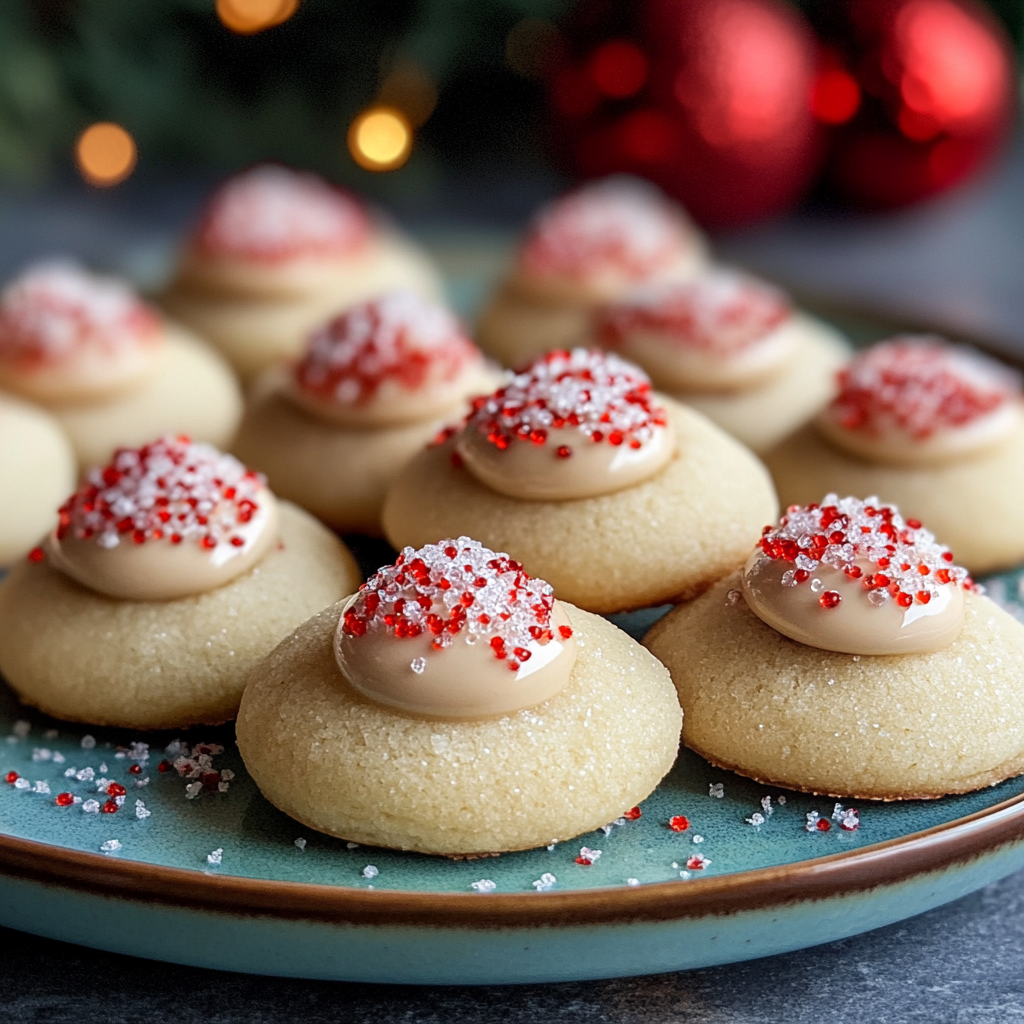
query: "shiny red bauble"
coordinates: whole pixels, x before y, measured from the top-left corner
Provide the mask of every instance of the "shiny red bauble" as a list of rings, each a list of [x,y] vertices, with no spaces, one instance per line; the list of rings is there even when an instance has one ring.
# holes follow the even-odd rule
[[[623,171],[648,177],[680,200],[701,223],[714,226],[739,225],[788,209],[804,194],[820,163],[821,133],[810,103],[817,71],[817,51],[812,32],[796,10],[778,0],[645,0],[641,3],[603,3],[606,33],[602,39],[593,18],[582,29],[566,26],[571,52],[552,79],[550,93],[555,116],[554,137],[573,168],[587,177]]]
[[[914,202],[944,190],[970,177],[996,153],[1010,132],[1015,101],[1015,71],[1009,41],[989,11],[976,0],[828,0],[819,5],[815,21],[824,41],[823,59],[832,78],[832,86],[824,82],[815,100],[819,115],[835,124],[826,178],[834,193],[863,207],[886,208]]]

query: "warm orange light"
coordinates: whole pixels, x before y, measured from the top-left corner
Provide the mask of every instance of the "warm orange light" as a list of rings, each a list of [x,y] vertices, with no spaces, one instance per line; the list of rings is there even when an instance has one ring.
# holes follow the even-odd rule
[[[75,148],[75,156],[80,172],[89,183],[100,187],[113,186],[126,179],[134,170],[137,160],[136,144],[131,134],[119,125],[109,122],[100,122],[92,125],[79,136]]]
[[[348,146],[353,159],[363,168],[374,171],[385,171],[397,169],[408,160],[412,146],[412,130],[408,120],[400,111],[385,107],[373,107],[363,112],[353,121],[348,134]]]
[[[238,34],[253,34],[275,26],[289,19],[295,12],[298,6],[298,0],[216,0],[216,13],[224,26]]]

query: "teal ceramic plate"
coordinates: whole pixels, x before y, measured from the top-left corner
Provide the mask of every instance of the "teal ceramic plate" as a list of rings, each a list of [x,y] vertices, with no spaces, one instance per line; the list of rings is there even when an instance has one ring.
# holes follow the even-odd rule
[[[861,805],[855,817],[831,801],[769,788],[717,769],[684,749],[674,770],[632,818],[551,848],[462,862],[355,846],[311,832],[269,806],[246,775],[229,728],[153,736],[71,727],[24,708],[0,683],[0,925],[108,950],[200,966],[283,975],[393,983],[504,983],[583,979],[684,969],[747,959],[830,941],[899,920],[970,892],[1024,866],[1024,777],[969,795],[927,802]],[[1019,572],[987,580],[990,595],[1023,619]],[[184,777],[169,763],[186,754],[207,758],[197,779]],[[642,635],[659,610],[614,619],[634,635]],[[860,319],[843,324],[863,339],[892,329]]]
[[[0,693],[0,924],[122,953],[232,970],[389,983],[500,983],[579,979],[692,968],[796,949],[874,928],[944,903],[1024,866],[1024,776],[976,793],[934,801],[860,805],[855,819],[830,800],[765,787],[716,768],[684,749],[672,773],[632,818],[549,848],[461,862],[357,846],[308,831],[266,803],[244,770],[229,728],[197,730],[185,736],[141,735],[68,726],[22,707],[6,687]],[[1023,618],[1017,572],[989,580],[989,592]],[[197,780],[180,775],[171,762],[205,753],[209,761]]]

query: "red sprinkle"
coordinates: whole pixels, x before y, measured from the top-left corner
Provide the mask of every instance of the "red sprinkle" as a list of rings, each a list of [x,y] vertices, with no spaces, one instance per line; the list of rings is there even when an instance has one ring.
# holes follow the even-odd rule
[[[512,672],[532,656],[530,644],[544,646],[555,638],[551,618],[555,599],[548,583],[529,576],[518,561],[493,551],[464,536],[415,549],[406,547],[393,565],[383,567],[360,588],[359,597],[346,611],[340,628],[345,636],[357,638],[372,632],[390,632],[398,639],[432,636],[431,646],[438,651],[450,645],[452,637],[464,632],[489,644],[495,658],[504,661]],[[572,627],[559,626],[559,635],[564,639],[572,637]]]
[[[611,271],[633,281],[644,280],[679,259],[693,244],[689,228],[681,213],[669,204],[650,186],[611,180],[585,186],[544,207],[534,221],[519,256],[519,266],[532,276],[586,281]]]
[[[677,832],[682,832],[688,830],[690,826],[690,823],[687,817],[682,815],[677,815],[670,818],[668,822],[668,825],[671,830]]]
[[[230,178],[214,193],[202,216],[195,238],[196,247],[210,254],[272,263],[307,256],[345,256],[355,253],[367,243],[372,229],[370,220],[361,203],[348,193],[313,174],[276,165],[261,165]]]
[[[428,301],[411,292],[391,292],[346,310],[311,335],[305,353],[293,372],[298,388],[316,398],[346,406],[358,406],[371,401],[386,382],[390,382],[411,393],[429,386],[451,382],[472,365],[480,363],[481,355],[454,315],[440,305]]]
[[[115,799],[111,798],[104,803],[101,808],[102,813],[108,814],[115,813],[119,810],[119,806]]]
[[[19,778],[19,774],[15,771],[11,770],[13,771],[9,771],[5,777],[5,781],[9,784],[13,785]]]
[[[727,354],[741,352],[757,344],[791,316],[791,307],[785,296],[770,285],[730,269],[712,269],[689,281],[670,281],[639,289],[607,307],[598,317],[595,334],[603,345],[614,347],[621,345],[636,333],[655,334],[680,348]]]
[[[578,430],[581,441],[640,447],[667,425],[667,412],[653,394],[650,380],[641,370],[612,353],[581,349],[551,351],[514,375],[510,381],[491,395],[476,398],[464,429],[473,430],[502,452],[518,441],[547,444],[551,431]],[[557,445],[553,452],[558,459],[572,457],[571,445]]]
[[[966,347],[953,346],[934,336],[905,336],[873,346],[854,358],[839,374],[840,393],[829,408],[834,418],[846,429],[876,436],[895,429],[923,441],[938,431],[964,426],[1020,397],[1020,381],[1017,375],[1002,365]]]
[[[623,816],[628,820],[638,820],[642,815],[642,809],[638,806],[636,806],[625,812]]]
[[[55,802],[58,806],[65,807],[74,804],[74,795],[70,792],[61,792],[55,797]]]
[[[188,437],[166,437],[140,448],[119,448],[108,466],[90,471],[85,483],[60,508],[57,533],[59,540],[69,536],[111,548],[130,539],[136,543],[163,539],[165,524],[173,520],[176,533],[169,538],[190,540],[210,551],[222,543],[231,544],[258,512],[265,490],[265,478],[251,471],[234,458],[205,444],[193,443]]]

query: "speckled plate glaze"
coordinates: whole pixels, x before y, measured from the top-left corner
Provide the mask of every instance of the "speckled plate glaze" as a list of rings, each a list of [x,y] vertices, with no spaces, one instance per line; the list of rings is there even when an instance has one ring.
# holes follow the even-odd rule
[[[246,774],[229,728],[195,730],[183,740],[224,746],[211,760],[219,775],[197,793],[175,770],[159,770],[173,735],[139,735],[69,726],[20,706],[10,690],[0,684],[0,924],[102,949],[201,966],[270,974],[373,982],[477,984],[572,980],[676,970],[742,960],[814,945],[881,926],[950,901],[1024,866],[1024,777],[969,795],[927,802],[859,805],[860,827],[850,832],[840,827],[835,801],[768,788],[716,768],[683,749],[674,769],[635,818],[545,849],[461,862],[351,845],[307,830],[268,805]],[[987,580],[990,595],[1024,620],[1017,571]],[[665,608],[612,618],[634,636],[641,636]],[[388,549],[372,541],[358,551],[369,568],[385,560]],[[103,812],[111,782],[125,789],[123,806]],[[863,339],[892,329],[845,322]],[[149,756],[125,749],[140,739],[149,743]],[[812,811],[829,826],[807,830]]]

